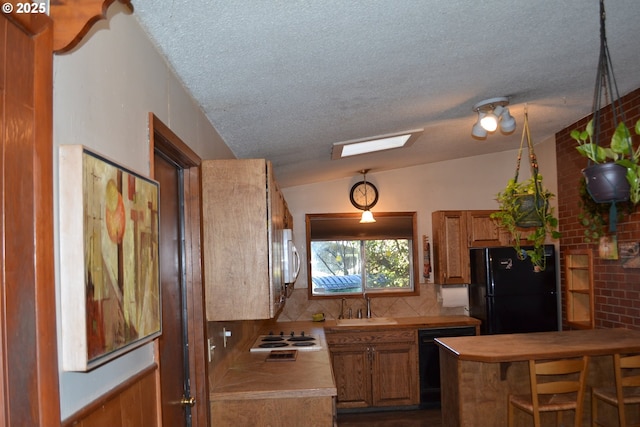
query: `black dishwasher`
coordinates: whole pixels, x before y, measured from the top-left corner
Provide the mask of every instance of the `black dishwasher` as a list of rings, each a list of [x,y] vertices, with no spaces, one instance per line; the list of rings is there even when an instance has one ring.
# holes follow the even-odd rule
[[[419,338],[419,362],[420,384],[420,408],[431,408],[440,407],[440,377],[439,354],[439,346],[434,342],[435,338],[461,336],[471,336],[476,335],[476,331],[475,327],[470,326],[468,327],[456,327],[440,328],[420,329],[418,334]]]

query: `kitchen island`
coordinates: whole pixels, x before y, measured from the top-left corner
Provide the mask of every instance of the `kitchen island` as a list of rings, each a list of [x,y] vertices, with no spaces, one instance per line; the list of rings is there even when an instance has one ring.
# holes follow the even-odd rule
[[[507,421],[508,393],[529,393],[528,360],[570,357],[585,355],[591,356],[587,383],[591,388],[613,383],[613,367],[611,355],[617,352],[640,352],[640,331],[621,329],[596,329],[571,331],[442,338],[435,340],[440,347],[440,367],[441,371],[443,427],[463,426],[477,427],[480,419],[483,426],[505,426]],[[517,411],[516,425],[531,426],[531,417]],[[585,426],[590,424],[590,401],[586,392],[583,421]],[[615,414],[610,413],[613,418],[615,424]]]

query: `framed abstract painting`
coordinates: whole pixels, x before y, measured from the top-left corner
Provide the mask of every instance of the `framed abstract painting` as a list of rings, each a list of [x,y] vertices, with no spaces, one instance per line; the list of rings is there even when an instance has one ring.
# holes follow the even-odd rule
[[[161,301],[158,252],[159,232],[159,183],[125,168],[81,145],[62,145],[59,154],[60,290],[63,369],[67,371],[88,371],[150,341],[161,334]]]

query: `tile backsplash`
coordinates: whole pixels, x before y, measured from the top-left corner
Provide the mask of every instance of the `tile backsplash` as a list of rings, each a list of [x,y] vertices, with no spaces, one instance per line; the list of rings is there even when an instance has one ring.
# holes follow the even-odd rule
[[[451,315],[468,315],[464,307],[442,307],[442,303],[438,296],[439,285],[429,283],[420,285],[420,295],[405,297],[371,297],[371,309],[373,317],[405,317]],[[293,291],[277,321],[300,321],[311,320],[314,313],[324,313],[326,319],[337,319],[341,309],[341,298],[316,300],[307,300],[307,288],[300,288]],[[356,298],[350,297],[345,300],[344,316],[347,317],[350,307],[354,318],[359,308],[366,313],[366,304],[364,298]]]

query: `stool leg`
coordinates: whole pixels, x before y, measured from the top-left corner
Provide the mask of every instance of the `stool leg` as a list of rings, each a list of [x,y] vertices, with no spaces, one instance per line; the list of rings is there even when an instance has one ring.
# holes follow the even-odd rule
[[[508,427],[513,427],[514,409],[514,408],[510,401],[508,404]]]
[[[597,410],[598,406],[597,397],[596,399],[593,393],[593,390],[591,390],[591,425],[592,427],[596,427],[598,425],[597,418]]]

